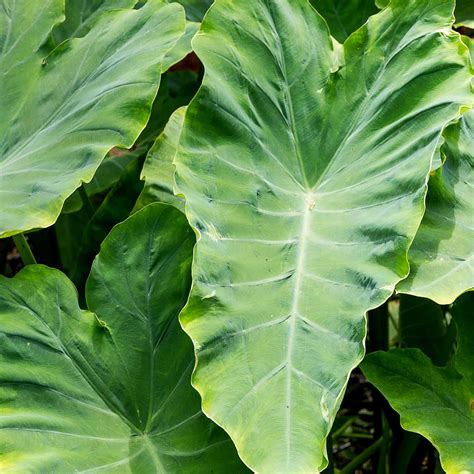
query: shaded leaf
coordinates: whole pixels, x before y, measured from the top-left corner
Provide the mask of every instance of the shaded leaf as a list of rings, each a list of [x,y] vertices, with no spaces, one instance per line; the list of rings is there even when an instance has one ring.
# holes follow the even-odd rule
[[[107,191],[116,184],[126,167],[136,158],[145,152],[142,147],[130,150],[125,150],[113,149],[104,159],[99,166],[92,180],[88,183],[84,184],[84,189],[90,199],[96,195]],[[78,211],[82,208],[83,204],[79,191],[77,189],[72,195],[67,198],[61,211],[61,214],[70,213]]]
[[[474,256],[472,244],[474,240],[474,111],[472,110],[463,115],[459,122],[447,128],[444,134],[444,152],[446,159],[444,164],[430,176],[425,214],[409,253],[410,269],[409,277],[398,284],[397,291],[413,295],[429,298],[440,304],[448,304],[453,302],[457,296],[474,286]]]
[[[68,270],[71,279],[79,290],[81,295],[94,257],[99,251],[101,243],[114,226],[128,217],[135,203],[143,188],[143,184],[139,179],[144,160],[139,157],[128,165],[118,181],[108,193],[91,218],[82,219],[83,212],[78,219],[76,213],[69,218],[61,216],[56,229],[61,250],[61,257],[65,253],[72,256]],[[78,228],[76,221],[80,222],[80,228]],[[66,239],[69,233],[71,239]]]
[[[168,71],[163,76],[158,95],[153,105],[153,109],[149,122],[137,141],[142,145],[149,146],[153,144],[159,134],[161,134],[172,113],[177,109],[182,106],[188,105],[198,89],[201,81],[198,73],[186,70],[184,71]]]
[[[375,5],[374,0],[310,0],[311,3],[327,22],[333,36],[340,42],[344,42],[347,37],[361,26],[367,21],[368,17],[378,12],[378,8]]]
[[[469,473],[474,471],[474,417],[473,404],[474,382],[474,345],[472,335],[474,331],[474,321],[472,317],[472,294],[465,294],[454,304],[453,313],[458,329],[458,348],[451,366],[441,368],[435,366],[419,349],[397,349],[386,352],[378,352],[367,355],[361,366],[368,379],[381,391],[401,417],[401,423],[404,428],[421,434],[430,440],[438,450],[444,470],[449,474]]]
[[[419,348],[437,365],[441,366],[446,365],[454,350],[454,346],[456,335],[454,324],[445,314],[441,306],[428,299],[410,296],[411,295],[400,295],[399,325],[400,341],[404,346],[409,347]]]
[[[177,0],[180,4],[184,6],[186,13],[187,18],[193,21],[200,22],[203,18],[204,15],[214,0]],[[166,0],[170,3],[176,0]]]
[[[474,2],[471,0],[456,0],[456,8],[455,13],[456,21],[457,25],[465,26],[470,28],[474,28]]]
[[[148,207],[114,229],[104,242],[92,270],[87,287],[87,299],[90,312],[79,309],[75,288],[60,271],[41,266],[28,266],[12,280],[0,277],[0,399],[1,403],[0,434],[2,472],[44,472],[65,473],[91,470],[109,472],[197,472],[238,472],[243,468],[231,443],[224,433],[201,413],[199,396],[189,384],[193,361],[192,345],[179,326],[178,312],[186,300],[190,282],[190,266],[194,237],[182,214],[171,207],[157,204]]]
[[[135,206],[135,211],[153,202],[161,202],[170,204],[174,206],[179,210],[184,211],[184,203],[182,198],[174,195],[174,179],[175,167],[173,163],[176,154],[185,114],[186,107],[181,107],[174,112],[164,130],[149,151],[145,161],[141,175],[141,179],[145,181],[144,188]]]

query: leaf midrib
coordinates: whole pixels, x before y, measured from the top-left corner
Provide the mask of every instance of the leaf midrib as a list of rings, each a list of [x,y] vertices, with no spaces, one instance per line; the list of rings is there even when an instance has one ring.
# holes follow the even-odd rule
[[[302,217],[301,231],[299,237],[299,244],[295,272],[295,279],[292,303],[289,321],[288,343],[286,365],[286,432],[285,430],[287,452],[286,450],[286,457],[287,467],[290,467],[291,443],[291,415],[292,403],[291,384],[293,365],[294,339],[299,311],[299,297],[301,290],[301,285],[304,278],[304,269],[306,256],[307,238],[307,234],[309,233],[311,216],[311,209],[312,203],[306,198],[304,204],[304,211]]]

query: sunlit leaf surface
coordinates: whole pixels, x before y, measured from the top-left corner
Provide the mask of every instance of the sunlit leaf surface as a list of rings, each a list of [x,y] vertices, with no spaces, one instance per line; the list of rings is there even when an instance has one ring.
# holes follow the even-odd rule
[[[443,126],[459,116],[460,106],[471,101],[467,49],[450,29],[454,3],[438,0],[395,0],[345,41],[343,54],[336,50],[326,24],[305,0],[249,0],[244,8],[234,0],[218,0],[209,11],[193,44],[207,71],[202,88],[188,108],[176,160],[178,192],[184,194],[188,219],[199,235],[193,269],[194,280],[190,300],[180,319],[194,342],[198,360],[193,382],[203,398],[203,410],[229,432],[245,462],[257,472],[315,472],[326,467],[325,442],[343,395],[349,373],[364,356],[365,312],[381,304],[392,292],[396,283],[408,274],[407,251],[422,218],[427,178]]]

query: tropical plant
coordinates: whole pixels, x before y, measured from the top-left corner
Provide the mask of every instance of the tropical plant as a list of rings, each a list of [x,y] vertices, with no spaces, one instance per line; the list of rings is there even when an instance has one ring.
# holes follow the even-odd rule
[[[0,0],[0,274],[0,408],[0,471],[8,473],[136,472],[211,473],[243,472],[280,473],[421,472],[474,473],[474,394],[472,323],[474,187],[473,32],[474,13],[469,2],[449,0],[215,0],[114,0]]]

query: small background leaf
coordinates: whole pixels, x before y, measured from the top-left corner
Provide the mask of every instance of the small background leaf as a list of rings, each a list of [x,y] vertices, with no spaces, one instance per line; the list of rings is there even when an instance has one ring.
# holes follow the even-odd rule
[[[429,358],[417,349],[395,349],[388,352],[378,352],[367,355],[361,366],[368,379],[380,390],[400,416],[402,425],[405,429],[419,433],[429,439],[439,451],[442,465],[448,474],[457,474],[474,472],[474,412],[473,408],[474,378],[474,345],[472,335],[474,331],[474,321],[472,317],[472,292],[460,297],[453,307],[453,314],[457,325],[458,341],[458,348],[451,366],[441,368],[433,365]]]
[[[458,123],[448,127],[444,133],[445,142],[443,148],[446,159],[445,164],[432,173],[429,181],[425,215],[409,252],[410,272],[409,277],[398,284],[397,291],[417,296],[429,298],[441,304],[450,304],[463,292],[474,287],[474,254],[473,250],[474,234],[474,109],[465,113]]]
[[[170,204],[184,212],[184,203],[182,198],[174,195],[174,180],[175,166],[173,162],[177,151],[185,114],[187,107],[181,107],[174,112],[164,130],[149,151],[145,161],[141,175],[141,179],[145,181],[144,189],[140,195],[134,209],[137,210],[152,202],[162,202]]]

